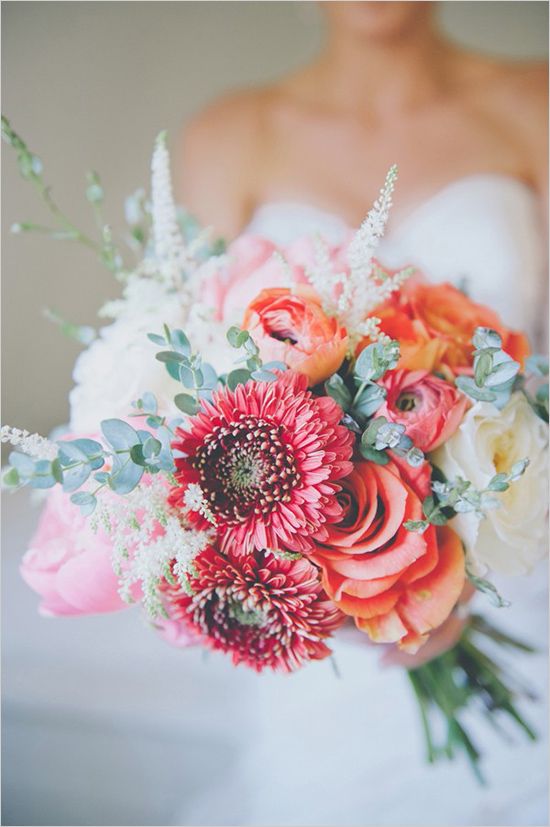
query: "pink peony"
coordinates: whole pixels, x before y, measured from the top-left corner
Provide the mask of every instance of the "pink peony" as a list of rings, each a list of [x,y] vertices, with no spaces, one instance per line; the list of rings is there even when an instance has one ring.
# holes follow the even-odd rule
[[[407,370],[401,369],[386,373],[380,384],[384,386],[387,392],[386,400],[377,412],[377,416],[384,416],[391,422],[406,426],[406,435],[411,438],[416,446],[423,451],[432,451],[441,445],[454,434],[461,422],[469,403],[466,397],[456,389],[454,385],[424,370]]]
[[[279,247],[269,240],[253,235],[244,235],[232,242],[227,251],[227,263],[205,277],[201,286],[200,301],[214,309],[216,320],[238,323],[246,309],[262,290],[277,288],[288,288],[289,284],[311,286],[307,274],[308,270],[313,270],[317,264],[318,252],[315,240],[309,236],[298,239],[287,247]],[[344,244],[329,247],[326,251],[335,271],[347,270],[347,246],[352,235],[351,233]]]
[[[220,321],[236,321],[241,319],[245,309],[262,289],[287,286],[289,279],[287,269],[281,259],[276,256],[278,248],[271,241],[251,235],[244,235],[230,245],[227,252],[227,263],[204,280],[199,300],[215,310],[215,318]]]
[[[172,490],[169,500],[172,506],[186,509],[185,496],[190,483],[199,483],[226,546],[242,554],[254,548],[285,548],[297,551],[309,551],[315,537],[321,539],[326,536],[326,524],[337,521],[342,513],[335,494],[341,489],[336,482],[352,471],[353,434],[340,424],[342,409],[329,397],[314,397],[307,389],[307,377],[289,372],[268,383],[249,382],[233,391],[225,389],[215,394],[212,403],[203,400],[203,409],[186,423],[187,430],[179,429],[173,447],[185,456],[176,460],[178,485]]]
[[[52,616],[92,614],[116,611],[128,606],[118,594],[119,583],[111,564],[112,544],[109,537],[101,530],[94,532],[88,519],[82,516],[78,507],[70,502],[69,495],[64,493],[61,488],[56,487],[50,492],[29,549],[23,558],[20,570],[24,581],[43,598],[38,609],[44,615]]]

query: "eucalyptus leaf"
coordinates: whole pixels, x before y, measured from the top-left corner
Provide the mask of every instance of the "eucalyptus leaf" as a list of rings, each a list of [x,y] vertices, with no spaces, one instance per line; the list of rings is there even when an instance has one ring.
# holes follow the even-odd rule
[[[476,328],[472,339],[472,343],[476,350],[493,349],[500,350],[502,346],[502,340],[500,335],[494,330],[490,328],[480,326]]]
[[[359,448],[360,452],[365,459],[380,465],[384,465],[389,464],[390,458],[386,452],[377,450],[370,445],[364,443],[360,443]]]
[[[548,376],[549,372],[549,362],[548,357],[542,354],[531,354],[526,361],[526,372],[541,377]]]
[[[92,514],[96,507],[97,503],[97,498],[91,492],[78,492],[73,494],[70,499],[72,503],[80,507],[81,513],[85,516]]]
[[[245,384],[251,377],[251,373],[247,370],[241,369],[237,369],[230,372],[227,377],[227,385],[231,390],[235,390],[236,387],[240,384]]]
[[[113,449],[118,450],[129,449],[139,441],[137,433],[128,423],[118,419],[107,419],[100,423],[101,430],[106,440]]]
[[[337,402],[344,411],[348,411],[352,402],[352,396],[343,379],[339,374],[333,374],[325,383],[325,390],[328,396],[329,396]]]
[[[490,374],[485,378],[485,387],[494,387],[506,384],[512,381],[520,370],[520,364],[501,350],[492,357],[493,366]]]
[[[32,476],[35,471],[35,461],[29,455],[14,451],[9,454],[9,463],[12,467],[16,468],[21,477],[25,477]]]
[[[19,485],[21,481],[17,468],[11,466],[3,475],[2,480],[3,484],[8,487],[14,487]]]
[[[156,355],[156,359],[161,362],[168,363],[172,362],[175,363],[182,363],[187,362],[187,358],[184,354],[174,351],[159,351]]]
[[[495,492],[503,492],[509,489],[508,475],[500,473],[492,477],[487,486],[487,490]]]
[[[370,417],[376,412],[383,403],[386,396],[386,390],[382,387],[373,383],[369,383],[361,392],[359,396],[355,398],[353,405],[353,411],[358,413],[365,417]]]
[[[465,394],[477,401],[481,401],[494,402],[497,397],[496,393],[477,386],[474,379],[471,377],[460,375],[455,380],[456,386]]]
[[[197,413],[200,407],[196,399],[188,394],[182,393],[175,396],[174,401],[179,410],[189,415],[193,415]]]
[[[252,372],[251,376],[255,381],[264,382],[274,382],[277,378],[276,374],[262,369]]]
[[[92,467],[87,464],[82,464],[72,468],[67,468],[63,470],[63,490],[68,493],[69,492],[75,491],[85,483],[89,477],[92,471]]]
[[[509,607],[511,605],[509,601],[502,598],[497,589],[490,581],[475,575],[467,571],[468,578],[477,590],[487,595],[492,605],[501,608]]]
[[[151,342],[152,342],[162,347],[166,345],[167,343],[164,337],[157,334],[149,333],[148,332],[147,337]]]
[[[156,439],[150,435],[143,444],[143,454],[145,458],[150,459],[157,456],[161,452],[162,448],[162,443],[157,439]]]
[[[170,342],[173,348],[178,352],[187,357],[189,357],[191,353],[191,345],[188,338],[182,329],[176,329],[171,332],[170,338]]]
[[[143,466],[137,464],[132,461],[129,455],[121,459],[120,455],[115,455],[113,459],[113,465],[109,480],[109,485],[113,491],[119,494],[128,494],[138,485],[144,472]]]
[[[179,377],[180,381],[186,388],[191,389],[195,389],[197,385],[194,371],[187,365],[180,365],[179,372]]]

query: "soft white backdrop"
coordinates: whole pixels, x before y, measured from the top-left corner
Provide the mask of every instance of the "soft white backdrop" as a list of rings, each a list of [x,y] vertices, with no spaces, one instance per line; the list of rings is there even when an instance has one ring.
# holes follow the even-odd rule
[[[181,653],[156,640],[133,610],[113,617],[50,621],[37,617],[35,596],[21,583],[16,567],[36,521],[37,510],[23,493],[7,501],[4,527],[3,618],[3,771],[3,822],[7,824],[124,824],[245,823],[248,805],[236,767],[257,726],[269,727],[269,711],[261,708],[256,675],[232,669],[226,660],[196,652]],[[12,2],[3,4],[3,111],[42,159],[58,200],[79,225],[92,229],[92,219],[83,195],[85,170],[98,169],[107,185],[109,219],[119,227],[124,196],[147,181],[149,156],[155,134],[164,127],[175,137],[185,117],[226,89],[265,81],[308,59],[320,42],[323,26],[315,3],[283,2]],[[3,337],[4,421],[43,431],[67,419],[66,398],[77,348],[41,317],[41,308],[48,304],[73,321],[93,323],[95,310],[107,295],[116,295],[116,286],[86,250],[33,237],[10,237],[9,224],[22,219],[44,220],[46,215],[16,171],[9,148],[3,153]],[[455,39],[488,52],[516,57],[544,57],[547,53],[547,2],[445,2],[439,10],[444,27]],[[540,817],[540,792],[546,773],[545,746],[540,746],[540,773],[531,779],[536,807],[513,798],[513,777],[522,767],[522,748],[511,758],[509,795],[488,791],[470,792],[472,813],[482,814],[485,824],[537,824]],[[430,812],[431,823],[456,824],[451,802],[438,800],[436,774]],[[387,808],[369,823],[396,824],[405,801],[395,801],[394,786],[388,788]],[[328,694],[340,692],[328,664],[318,664],[319,679]],[[401,747],[411,755],[411,773],[420,745],[413,731]],[[523,613],[545,623],[544,597],[536,607],[523,606]],[[310,824],[296,799],[297,820]],[[231,801],[220,793],[234,779]],[[274,823],[277,813],[265,811],[264,824]],[[281,695],[291,703],[292,693],[281,683]],[[344,823],[367,823],[358,813]],[[544,659],[539,659],[539,676],[544,674]],[[544,708],[537,715],[544,729]],[[456,796],[463,776],[458,772]]]

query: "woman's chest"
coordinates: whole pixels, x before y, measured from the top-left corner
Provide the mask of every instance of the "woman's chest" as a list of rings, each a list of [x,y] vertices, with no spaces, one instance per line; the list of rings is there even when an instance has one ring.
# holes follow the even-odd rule
[[[399,209],[427,198],[452,180],[480,172],[502,174],[522,179],[525,174],[525,162],[515,138],[504,131],[498,121],[471,109],[452,107],[381,121],[356,117],[299,117],[274,119],[266,134],[258,178],[257,202],[287,198],[307,200],[330,209],[346,218],[351,225],[357,225],[365,213],[365,206],[374,201],[388,169],[395,162],[399,168],[399,179],[394,201]]]

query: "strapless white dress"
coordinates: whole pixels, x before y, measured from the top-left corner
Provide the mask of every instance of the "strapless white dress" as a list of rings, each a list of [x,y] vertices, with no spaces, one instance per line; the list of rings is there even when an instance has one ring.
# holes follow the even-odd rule
[[[524,709],[542,737],[535,746],[518,738],[509,746],[473,716],[473,734],[486,755],[485,770],[489,787],[479,787],[462,761],[428,768],[423,762],[423,745],[415,702],[402,669],[380,669],[376,648],[340,639],[335,644],[335,666],[327,661],[312,665],[291,676],[260,675],[253,707],[257,723],[247,751],[224,782],[213,782],[208,796],[196,801],[186,823],[260,825],[533,825],[547,824],[546,655],[547,606],[546,569],[541,565],[529,579],[499,581],[500,590],[514,602],[510,609],[494,610],[480,594],[475,605],[503,627],[538,644],[541,655],[516,657],[514,668],[536,687],[541,701]],[[509,325],[540,334],[544,252],[533,191],[519,181],[502,175],[478,175],[458,180],[409,213],[399,217],[397,201],[393,223],[380,248],[378,258],[387,266],[417,265],[431,281],[466,282],[471,296],[494,307]],[[305,204],[276,202],[259,207],[247,230],[285,244],[304,234],[319,232],[336,242],[349,230],[339,218]]]

